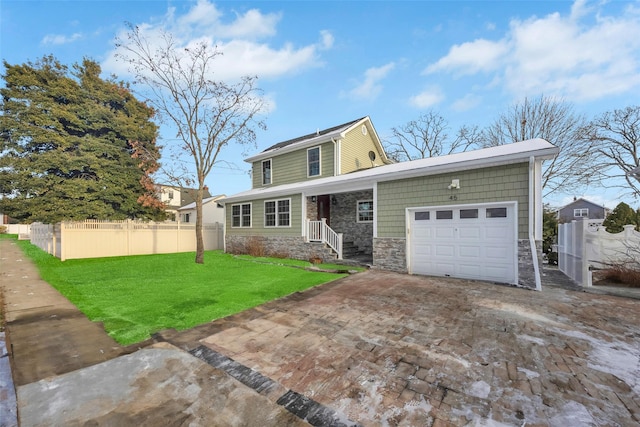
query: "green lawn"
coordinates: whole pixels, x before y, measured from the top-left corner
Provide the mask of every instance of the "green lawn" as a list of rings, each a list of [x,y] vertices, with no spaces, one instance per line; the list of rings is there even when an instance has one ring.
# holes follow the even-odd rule
[[[103,322],[108,333],[121,344],[126,345],[149,338],[152,333],[168,328],[185,329],[250,308],[280,297],[340,278],[345,275],[322,272],[313,272],[285,265],[237,257],[218,251],[205,252],[205,265],[194,264],[195,253],[120,257],[61,261],[25,241],[19,241],[20,245],[27,255],[34,260],[43,279],[56,288],[92,320]],[[291,263],[300,266],[298,262]]]

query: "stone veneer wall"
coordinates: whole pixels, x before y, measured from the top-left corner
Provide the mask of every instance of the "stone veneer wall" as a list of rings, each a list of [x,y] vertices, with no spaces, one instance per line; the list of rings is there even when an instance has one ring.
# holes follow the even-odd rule
[[[373,267],[380,269],[404,273],[408,273],[406,259],[406,239],[402,238],[375,238],[373,241]],[[535,271],[534,269],[529,240],[522,239],[518,241],[518,286],[530,289],[536,289]],[[542,267],[542,253],[541,249],[542,245],[541,241],[536,241],[536,249],[540,270]]]
[[[336,200],[336,205],[331,207],[331,228],[339,233],[343,233],[343,242],[353,242],[361,250],[367,254],[373,254],[373,222],[357,222],[357,201],[373,200],[373,190],[368,190],[339,194],[335,194]]]
[[[373,266],[374,268],[386,270],[403,273],[407,273],[406,252],[406,238],[375,238],[373,241]]]
[[[527,239],[522,239],[518,241],[518,286],[530,289],[536,289],[536,281],[535,270],[533,264],[533,260],[531,252],[530,241]],[[542,241],[537,241],[535,242],[538,261],[539,271],[542,269]]]
[[[248,236],[226,235],[226,252],[239,254],[242,253],[247,253],[247,246],[255,244],[259,242],[263,247],[267,256],[273,255],[284,256],[295,259],[306,260],[317,257],[322,258],[323,262],[332,262],[336,260],[336,254],[323,244],[314,242],[305,242],[304,237],[268,236]]]

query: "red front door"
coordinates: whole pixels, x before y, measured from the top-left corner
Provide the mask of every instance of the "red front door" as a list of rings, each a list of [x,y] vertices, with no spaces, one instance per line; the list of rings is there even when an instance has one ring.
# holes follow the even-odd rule
[[[327,225],[330,225],[330,213],[331,201],[329,195],[322,195],[317,197],[317,220],[321,220],[322,218],[326,218]]]

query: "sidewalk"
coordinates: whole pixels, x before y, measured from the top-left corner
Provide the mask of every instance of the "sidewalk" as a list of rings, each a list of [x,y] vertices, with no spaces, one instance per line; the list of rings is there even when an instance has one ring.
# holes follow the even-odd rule
[[[61,425],[119,425],[123,426],[192,425],[224,426],[233,425],[304,426],[309,425],[285,409],[219,370],[184,351],[165,343],[160,343],[138,350],[134,347],[123,348],[107,335],[101,325],[90,321],[70,302],[40,278],[34,265],[23,254],[14,240],[0,240],[0,290],[3,294],[6,332],[10,354],[2,360],[10,359],[17,397],[17,408],[0,406],[2,426],[14,426],[17,412],[21,427]],[[0,394],[4,392],[0,379]]]

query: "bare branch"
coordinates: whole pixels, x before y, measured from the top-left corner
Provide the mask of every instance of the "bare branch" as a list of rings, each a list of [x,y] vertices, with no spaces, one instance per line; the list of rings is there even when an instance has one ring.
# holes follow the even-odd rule
[[[196,262],[203,262],[202,217],[202,198],[205,186],[205,180],[218,161],[218,157],[230,143],[255,145],[256,134],[253,127],[264,129],[265,125],[260,116],[266,107],[261,92],[256,86],[257,76],[244,77],[237,82],[223,82],[214,79],[215,59],[223,53],[203,42],[190,46],[181,46],[169,32],[161,31],[153,38],[147,35],[139,28],[129,24],[128,40],[117,42],[119,50],[117,58],[129,64],[136,77],[136,84],[144,90],[148,102],[159,112],[161,117],[175,127],[180,149],[192,158],[195,171],[195,181],[198,186],[196,201],[196,224],[197,246]],[[175,177],[185,178],[181,173]]]

